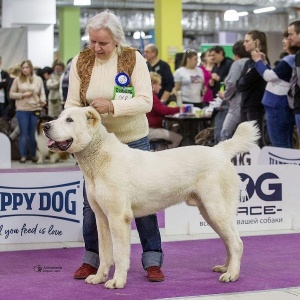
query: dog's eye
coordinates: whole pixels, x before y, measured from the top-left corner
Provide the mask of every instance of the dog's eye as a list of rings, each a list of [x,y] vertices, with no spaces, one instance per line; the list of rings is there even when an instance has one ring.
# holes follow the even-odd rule
[[[66,122],[73,122],[73,119],[72,118],[68,118],[67,117]]]

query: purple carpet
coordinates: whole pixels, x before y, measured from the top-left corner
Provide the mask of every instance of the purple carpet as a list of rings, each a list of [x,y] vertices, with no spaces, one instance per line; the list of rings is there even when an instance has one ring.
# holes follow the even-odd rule
[[[1,288],[0,299],[39,299],[55,300],[64,299],[107,299],[111,300],[120,299],[124,300],[153,299],[239,292],[275,289],[300,286],[300,234],[278,235],[247,237],[242,238],[244,242],[244,253],[240,277],[237,282],[229,283],[218,283],[219,274],[211,271],[213,265],[222,263],[225,256],[225,250],[221,241],[217,239],[163,243],[165,258],[163,269],[166,278],[164,282],[158,283],[151,283],[146,280],[146,274],[140,263],[141,249],[140,245],[132,245],[131,266],[126,287],[118,290],[106,290],[103,285],[90,285],[81,280],[74,280],[72,276],[76,268],[82,263],[83,248],[5,252],[0,253],[1,262],[0,277]]]

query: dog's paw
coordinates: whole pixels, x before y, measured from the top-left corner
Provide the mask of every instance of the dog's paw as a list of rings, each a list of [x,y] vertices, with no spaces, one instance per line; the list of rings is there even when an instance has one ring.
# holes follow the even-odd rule
[[[233,282],[237,280],[239,276],[239,273],[231,273],[227,272],[223,274],[219,277],[219,281],[222,282]]]
[[[214,272],[225,273],[227,272],[227,267],[223,265],[218,265],[214,267],[213,270]]]
[[[107,278],[101,275],[95,274],[97,275],[89,275],[85,280],[86,283],[93,284],[97,284],[105,282],[106,279]]]
[[[126,284],[126,280],[125,279],[117,278],[119,279],[112,278],[114,279],[109,280],[105,283],[105,287],[109,289],[117,289],[124,288],[125,284]]]

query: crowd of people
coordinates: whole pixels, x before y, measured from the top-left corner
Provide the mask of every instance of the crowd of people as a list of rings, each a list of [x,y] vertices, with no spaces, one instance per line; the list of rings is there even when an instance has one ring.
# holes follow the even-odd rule
[[[148,137],[150,141],[154,139],[162,139],[168,142],[168,148],[179,147],[182,140],[179,127],[169,128],[165,126],[163,119],[165,115],[177,114],[181,109],[167,106],[173,100],[180,97],[181,105],[190,104],[194,107],[202,109],[217,98],[222,99],[222,104],[214,109],[213,117],[214,135],[214,145],[231,137],[240,122],[252,120],[256,120],[263,135],[259,141],[259,146],[271,145],[276,147],[293,148],[299,143],[295,138],[295,128],[300,128],[300,112],[298,80],[298,75],[300,64],[297,53],[300,48],[299,34],[300,28],[299,21],[293,21],[283,33],[283,50],[272,69],[268,56],[267,34],[258,30],[250,30],[245,36],[244,40],[237,41],[232,48],[233,58],[227,57],[224,48],[220,46],[214,46],[201,53],[199,64],[198,50],[188,49],[183,53],[181,64],[173,73],[168,63],[160,59],[158,49],[155,44],[147,44],[144,48],[143,55],[151,77],[153,100],[152,111],[147,112],[149,131]],[[0,56],[0,117],[11,123],[12,130],[9,136],[13,141],[18,135],[19,143],[20,163],[24,163],[29,157],[33,162],[37,161],[35,150],[34,132],[39,115],[47,115],[56,119],[64,108],[64,104],[67,99],[69,84],[69,76],[72,64],[72,58],[65,64],[56,58],[51,67],[35,68],[30,60],[26,60],[6,71],[1,68],[2,60]],[[110,118],[107,118],[109,128]],[[268,142],[265,137],[267,133]]]
[[[1,72],[0,83],[0,119],[8,124],[9,131],[5,132],[12,142],[12,159],[19,158],[19,163],[24,163],[29,159],[33,162],[37,162],[35,134],[39,117],[44,116],[48,116],[52,118],[57,118],[63,109],[64,101],[65,101],[68,87],[68,75],[70,64],[65,69],[65,65],[61,60],[55,59],[51,67],[47,66],[43,68],[34,67],[31,60],[25,60],[19,64],[10,68],[7,72],[1,69],[2,59],[0,56],[0,68]],[[17,151],[13,149],[15,145],[14,141],[17,141]]]
[[[168,96],[180,96],[182,104],[191,104],[195,107],[204,108],[217,98],[222,100],[221,105],[215,107],[213,113],[214,145],[231,137],[240,122],[256,120],[261,132],[261,137],[259,141],[259,147],[270,146],[289,148],[294,148],[298,146],[300,133],[300,78],[300,52],[300,21],[293,21],[283,33],[283,51],[279,56],[279,60],[275,62],[273,69],[268,56],[268,43],[266,33],[258,30],[251,30],[247,32],[244,39],[236,42],[232,48],[233,58],[227,57],[223,46],[215,46],[201,53],[201,61],[198,65],[198,52],[192,49],[188,49],[184,52],[181,65],[173,74],[174,89]],[[164,73],[160,73],[159,67],[157,72],[161,75],[163,81]],[[161,103],[168,103],[168,99],[164,98]]]

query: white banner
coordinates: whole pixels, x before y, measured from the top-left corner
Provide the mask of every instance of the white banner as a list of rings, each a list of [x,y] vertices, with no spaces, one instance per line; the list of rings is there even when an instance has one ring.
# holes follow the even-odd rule
[[[82,241],[82,222],[83,200],[82,185],[83,187],[83,177],[80,171],[58,171],[46,172],[38,172],[6,173],[0,173],[0,243],[21,243]]]
[[[300,153],[299,149],[292,149],[273,147],[263,147],[260,152],[258,162],[258,164],[263,165],[267,164],[269,165],[290,164],[296,165],[300,166]]]
[[[240,197],[237,214],[238,231],[263,231],[274,230],[295,229],[300,228],[300,205],[299,196],[300,188],[299,184],[300,180],[299,166],[287,165],[275,166],[253,166],[235,167],[241,178],[240,193]],[[172,235],[177,234],[189,234],[212,233],[213,231],[199,213],[197,208],[193,207],[188,207],[185,203],[166,209],[165,225],[166,227],[166,234]]]

